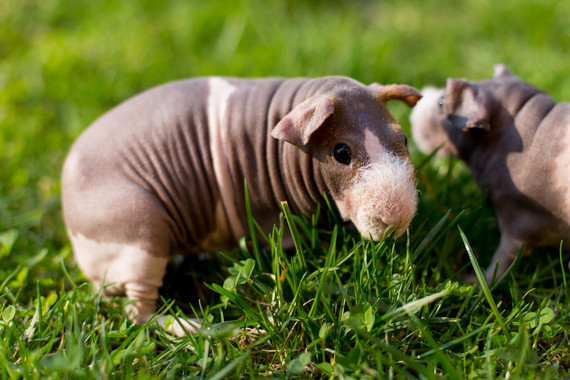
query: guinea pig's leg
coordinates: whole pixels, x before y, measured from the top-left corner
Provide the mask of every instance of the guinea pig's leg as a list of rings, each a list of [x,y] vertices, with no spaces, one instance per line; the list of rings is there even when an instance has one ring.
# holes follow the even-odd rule
[[[140,282],[132,282],[125,285],[127,297],[133,302],[127,306],[127,313],[130,319],[134,320],[138,324],[143,324],[148,322],[154,315],[156,302],[158,298],[158,287]],[[189,333],[196,333],[201,327],[200,322],[196,319],[190,319],[186,320],[181,318],[173,318],[167,327],[167,317],[163,315],[156,317],[156,321],[161,328],[176,336],[181,337]]]
[[[497,283],[498,281],[507,270],[516,258],[522,246],[523,241],[512,237],[512,236],[507,233],[503,232],[501,236],[501,240],[499,246],[494,253],[490,263],[486,269],[485,276],[487,284]],[[477,278],[475,274],[470,274],[465,277],[464,282],[469,284],[473,284],[477,282]],[[531,248],[525,246],[523,253],[524,256],[530,252]]]
[[[501,237],[500,243],[492,258],[490,263],[486,270],[486,280],[488,284],[495,283],[500,279],[517,257],[520,250],[524,243],[522,240],[518,239],[503,231]],[[530,253],[531,248],[525,245],[523,252],[523,255]],[[496,273],[494,272],[496,267]]]
[[[127,313],[130,318],[138,324],[142,324],[146,323],[152,319],[154,315],[156,302],[159,296],[158,290],[162,286],[162,282],[166,269],[168,261],[167,257],[156,256],[147,252],[142,251],[137,248],[127,248],[120,253],[121,259],[116,262],[112,271],[115,272],[121,268],[121,282],[127,297],[132,302],[127,307]],[[166,326],[166,316],[159,316],[155,319],[161,328],[176,336],[184,336],[188,333],[196,333],[201,326],[200,322],[195,319],[173,319],[171,324]]]

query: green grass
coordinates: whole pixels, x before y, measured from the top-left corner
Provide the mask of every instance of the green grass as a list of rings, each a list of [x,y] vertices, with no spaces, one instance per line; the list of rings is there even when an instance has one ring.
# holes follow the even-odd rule
[[[480,79],[491,75],[493,63],[504,62],[517,74],[545,90],[558,100],[570,99],[570,86],[563,85],[569,68],[570,31],[567,26],[570,3],[547,0],[517,1],[468,0],[459,2],[427,0],[391,1],[217,1],[5,0],[0,3],[0,260],[0,378],[135,378],[315,377],[358,378],[374,377],[463,378],[567,378],[570,359],[567,336],[570,298],[567,287],[566,264],[570,258],[554,249],[542,249],[523,259],[505,281],[491,289],[462,284],[463,276],[487,265],[499,237],[496,219],[461,163],[424,157],[411,145],[412,159],[419,169],[420,207],[407,236],[378,243],[365,242],[341,225],[315,226],[314,219],[303,220],[287,213],[271,238],[272,250],[261,251],[244,241],[240,248],[206,261],[188,260],[172,268],[162,303],[161,313],[206,316],[212,328],[198,335],[178,339],[152,327],[131,325],[124,316],[124,300],[100,298],[75,265],[60,214],[59,171],[70,144],[88,124],[115,104],[151,86],[181,78],[213,74],[257,77],[347,75],[367,83],[407,83],[420,87],[428,84],[443,85],[446,76]],[[286,252],[279,246],[281,232],[291,224],[297,229],[296,249]],[[408,108],[395,104],[390,109],[408,132]]]

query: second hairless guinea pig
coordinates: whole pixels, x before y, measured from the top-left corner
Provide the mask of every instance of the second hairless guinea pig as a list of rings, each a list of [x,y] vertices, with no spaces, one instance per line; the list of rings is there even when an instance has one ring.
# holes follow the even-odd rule
[[[174,82],[147,91],[119,105],[91,125],[74,144],[65,162],[62,177],[62,200],[64,217],[77,262],[86,275],[98,286],[106,285],[105,294],[125,295],[132,300],[128,314],[141,324],[152,318],[167,264],[174,252],[193,253],[234,248],[248,230],[244,190],[246,179],[251,199],[252,214],[261,228],[269,234],[279,221],[282,201],[287,201],[294,212],[310,216],[328,197],[342,218],[353,223],[365,238],[380,239],[390,224],[399,236],[406,230],[416,211],[417,193],[405,135],[386,107],[388,100],[397,99],[412,107],[420,97],[418,90],[406,85],[365,85],[345,77],[329,77],[314,79],[244,79],[213,77]],[[200,325],[195,321],[182,321],[171,328],[178,335],[194,331]]]
[[[541,246],[559,247],[561,240],[570,243],[570,103],[555,103],[548,95],[513,75],[504,65],[495,65],[493,78],[475,83],[470,83],[464,80],[448,79],[445,89],[428,88],[421,92],[424,96],[412,113],[411,117],[413,137],[420,149],[427,153],[441,147],[438,154],[459,156],[468,166],[475,180],[482,190],[486,191],[497,215],[501,234],[500,243],[486,272],[487,282],[491,282],[496,267],[496,279],[506,271],[524,244],[524,254],[529,254],[534,247]]]

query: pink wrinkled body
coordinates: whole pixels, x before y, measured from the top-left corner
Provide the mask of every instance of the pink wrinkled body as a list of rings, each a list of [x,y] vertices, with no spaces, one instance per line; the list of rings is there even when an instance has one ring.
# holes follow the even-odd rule
[[[399,99],[413,106],[419,97],[417,91],[407,86],[366,86],[347,78],[245,80],[213,77],[171,83],[145,92],[119,105],[90,126],[74,144],[64,166],[62,178],[63,212],[78,265],[97,286],[111,284],[106,294],[123,294],[134,301],[128,312],[137,322],[144,323],[152,317],[167,264],[174,252],[193,253],[233,248],[248,230],[244,200],[244,180],[249,185],[253,217],[268,234],[279,220],[280,202],[287,201],[295,213],[310,215],[320,206],[324,206],[324,194],[333,201],[343,219],[352,221],[364,236],[380,239],[388,225],[392,225],[399,236],[407,229],[416,211],[417,195],[413,170],[401,128],[392,118],[384,104],[391,99]],[[349,144],[353,157],[349,165],[334,160],[332,153],[337,143]],[[178,336],[196,330],[200,324],[191,320],[170,328]]]

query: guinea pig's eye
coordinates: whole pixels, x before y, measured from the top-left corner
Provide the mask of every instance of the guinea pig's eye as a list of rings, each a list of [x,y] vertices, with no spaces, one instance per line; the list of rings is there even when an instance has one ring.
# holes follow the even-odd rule
[[[404,135],[404,143],[407,148],[408,145],[408,140],[406,135]]]
[[[441,111],[443,110],[443,106],[445,102],[445,98],[443,94],[438,100],[439,107]]]
[[[336,145],[335,146],[333,152],[334,158],[339,162],[346,165],[349,165],[351,160],[352,155],[350,149],[346,144],[341,143]]]

